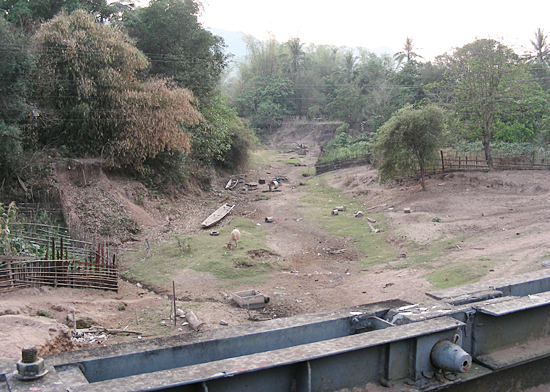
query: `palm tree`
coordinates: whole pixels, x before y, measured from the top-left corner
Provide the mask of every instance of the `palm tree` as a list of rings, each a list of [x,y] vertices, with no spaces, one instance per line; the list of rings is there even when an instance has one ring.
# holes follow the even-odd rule
[[[293,38],[288,41],[285,44],[288,49],[288,53],[284,53],[283,56],[288,59],[286,60],[285,70],[290,73],[294,81],[299,71],[306,68],[306,54],[303,50],[304,43],[300,42],[300,38]]]
[[[532,45],[533,49],[531,53],[526,55],[527,63],[546,65],[548,67],[550,67],[550,47],[547,42],[547,38],[545,34],[543,29],[538,28],[535,34],[535,40],[530,41]]]
[[[349,83],[355,78],[357,70],[358,61],[358,57],[354,55],[352,51],[349,51],[345,53],[343,58],[344,62],[343,66],[338,69],[335,73],[336,79],[341,82]]]
[[[397,64],[396,68],[399,68],[403,61],[405,60],[408,62],[413,59],[416,58],[422,58],[423,60],[423,57],[413,51],[414,48],[413,39],[409,37],[407,37],[405,42],[404,45],[403,50],[404,51],[395,53],[393,57],[396,62],[397,60]]]

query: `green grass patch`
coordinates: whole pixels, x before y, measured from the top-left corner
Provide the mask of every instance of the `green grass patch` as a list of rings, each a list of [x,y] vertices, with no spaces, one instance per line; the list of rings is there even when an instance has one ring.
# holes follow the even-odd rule
[[[262,166],[269,165],[272,160],[278,155],[276,151],[268,150],[260,150],[254,152],[249,155],[248,163],[248,167],[257,167]]]
[[[182,269],[189,268],[201,272],[207,272],[222,280],[255,279],[263,275],[267,275],[280,267],[276,261],[278,257],[256,257],[247,252],[258,249],[267,249],[265,245],[265,230],[248,219],[238,217],[232,219],[228,225],[221,228],[218,236],[211,236],[209,231],[202,231],[194,235],[175,236],[173,241],[160,244],[151,244],[151,258],[146,259],[145,249],[139,252],[125,254],[124,261],[121,274],[126,278],[138,281],[152,287],[162,286],[170,282]],[[226,244],[234,227],[242,231],[238,248],[226,249]]]
[[[355,239],[353,246],[364,253],[367,257],[361,263],[362,267],[383,263],[397,259],[399,255],[391,245],[386,242],[386,236],[385,232],[373,233],[365,219],[352,217],[352,213],[360,210],[364,212],[365,206],[352,199],[347,197],[339,190],[329,185],[331,173],[317,178],[312,178],[306,182],[310,190],[309,194],[300,200],[300,204],[305,207],[303,214],[307,219],[311,219],[329,234],[341,236],[350,236]],[[368,216],[378,220],[375,226],[383,231],[387,226],[387,220],[383,214],[371,214]],[[336,215],[331,215],[332,208],[346,204],[347,210]]]
[[[491,258],[483,258],[481,259],[450,264],[440,267],[425,277],[434,284],[433,289],[435,290],[448,288],[473,283],[478,281],[488,273],[489,269],[497,263]]]
[[[296,158],[293,159],[289,158],[280,158],[275,160],[278,162],[279,162],[291,165],[298,165],[303,164],[301,160]]]
[[[308,167],[306,168],[305,168],[297,170],[297,173],[299,177],[304,177],[304,178],[308,177],[312,177],[315,176],[316,172],[316,171],[315,167]]]

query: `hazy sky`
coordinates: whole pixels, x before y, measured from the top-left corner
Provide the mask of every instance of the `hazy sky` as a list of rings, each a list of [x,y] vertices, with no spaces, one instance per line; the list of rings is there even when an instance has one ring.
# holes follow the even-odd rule
[[[359,46],[372,49],[384,46],[400,51],[407,36],[413,38],[415,52],[430,60],[435,56],[471,42],[478,38],[491,38],[500,40],[520,54],[531,47],[530,43],[537,28],[543,28],[546,34],[550,35],[550,0],[525,1],[463,0],[459,2],[436,0],[395,0],[391,1],[351,0],[322,1],[306,0],[283,0],[273,1],[251,0],[203,0],[204,11],[200,18],[204,27],[240,31],[264,40],[270,31],[278,41],[283,42],[292,37],[298,37],[307,44],[329,44],[354,47]]]

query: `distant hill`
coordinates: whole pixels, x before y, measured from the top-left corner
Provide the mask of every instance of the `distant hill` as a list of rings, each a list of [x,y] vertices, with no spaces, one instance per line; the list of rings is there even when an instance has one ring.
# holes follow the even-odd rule
[[[236,57],[244,57],[246,54],[246,45],[243,40],[245,34],[241,32],[235,31],[231,31],[220,29],[212,28],[207,29],[213,34],[219,36],[223,38],[227,46],[227,51],[232,54]]]
[[[246,45],[243,40],[245,34],[241,32],[237,31],[231,31],[215,28],[207,29],[215,35],[222,37],[227,45],[227,51],[235,56],[235,58],[244,57],[246,54]],[[392,55],[396,52],[393,49],[387,46],[371,49],[369,48],[370,51],[379,56],[383,54],[388,54]]]

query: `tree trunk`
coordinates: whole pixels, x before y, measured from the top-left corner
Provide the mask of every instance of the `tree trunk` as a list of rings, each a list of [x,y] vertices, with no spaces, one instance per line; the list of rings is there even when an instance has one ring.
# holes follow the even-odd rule
[[[425,176],[425,171],[423,167],[421,165],[420,172],[420,177],[422,189],[424,191],[426,191]]]
[[[483,139],[483,143],[485,158],[489,168],[489,170],[493,170],[493,163],[490,148],[490,137],[484,136]]]
[[[492,118],[487,117],[489,118],[485,118],[482,131],[482,139],[483,137],[482,143],[484,148],[485,158],[489,168],[489,170],[494,170],[493,163],[490,148],[491,133],[492,133],[491,129],[492,125]]]
[[[185,312],[185,317],[189,323],[190,327],[194,330],[196,331],[200,331],[206,327],[206,324],[198,319],[192,310],[188,309]]]

